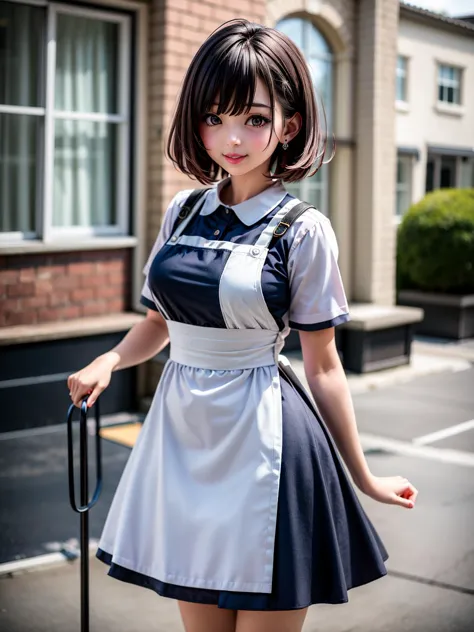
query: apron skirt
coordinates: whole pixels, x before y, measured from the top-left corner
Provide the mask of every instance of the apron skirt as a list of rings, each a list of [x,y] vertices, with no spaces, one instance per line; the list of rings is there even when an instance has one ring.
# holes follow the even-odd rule
[[[117,579],[151,589],[162,596],[189,602],[216,605],[221,608],[236,610],[287,610],[303,608],[318,603],[336,604],[348,602],[348,590],[375,580],[387,574],[384,563],[388,557],[384,546],[361,505],[350,482],[329,434],[317,411],[291,368],[279,362],[279,369],[281,386],[283,445],[275,540],[271,593],[228,591],[193,587],[164,582],[126,568],[113,562],[111,552],[99,548],[96,557],[110,566],[108,574]]]

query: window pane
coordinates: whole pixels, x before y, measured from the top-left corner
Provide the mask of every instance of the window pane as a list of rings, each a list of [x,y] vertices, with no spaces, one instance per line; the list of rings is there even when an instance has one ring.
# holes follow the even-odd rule
[[[401,76],[398,76],[396,82],[396,99],[400,101],[404,101],[406,100],[405,89],[405,78]]]
[[[298,18],[290,18],[279,21],[276,27],[278,30],[284,33],[303,51],[303,27],[304,21]]]
[[[435,163],[434,158],[428,158],[427,162],[426,173],[426,179],[425,188],[426,192],[434,191],[434,179]]]
[[[474,187],[474,159],[463,159],[461,163],[460,186],[462,188],[470,188]]]
[[[119,24],[71,15],[58,15],[57,27],[57,52],[55,88],[55,104],[57,109],[69,111],[118,114],[118,48]]]
[[[305,38],[305,53],[311,56],[319,56],[326,57],[331,55],[331,51],[324,37],[314,26],[311,22],[305,20],[304,24],[306,29]]]
[[[0,113],[0,232],[34,232],[35,226],[35,205],[38,194],[36,176],[38,141],[42,120],[36,117],[21,115]]]
[[[24,5],[0,1],[0,104],[21,106],[38,107],[44,107],[44,98],[42,86],[43,81],[44,59],[43,51],[45,16],[45,9],[41,7]]]
[[[456,162],[455,158],[446,156],[442,156],[441,161],[440,186],[440,188],[450,188],[455,186]]]
[[[116,124],[82,121],[56,120],[55,127],[54,196],[53,223],[55,227],[76,226],[105,226],[117,224],[116,209],[116,174],[117,136],[118,128]]]

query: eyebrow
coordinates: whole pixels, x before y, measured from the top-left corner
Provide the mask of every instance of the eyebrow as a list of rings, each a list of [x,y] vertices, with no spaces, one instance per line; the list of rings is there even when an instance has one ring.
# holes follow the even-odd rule
[[[263,108],[271,109],[271,106],[261,103],[254,103],[250,104],[246,104],[244,105],[248,108],[257,107],[265,107]],[[213,106],[218,107],[219,104],[218,103],[214,103]]]

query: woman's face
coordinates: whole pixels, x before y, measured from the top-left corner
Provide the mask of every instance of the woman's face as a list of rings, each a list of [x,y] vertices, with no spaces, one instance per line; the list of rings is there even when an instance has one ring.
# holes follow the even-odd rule
[[[263,172],[268,172],[270,164],[270,159],[279,142],[283,142],[284,120],[280,104],[275,101],[275,110],[272,114],[270,107],[270,96],[264,83],[258,78],[252,106],[248,112],[234,116],[226,114],[216,115],[217,103],[213,106],[211,110],[203,116],[199,129],[202,141],[210,157],[227,172],[232,176],[244,175],[263,165]],[[273,119],[274,132],[272,135],[272,120]]]

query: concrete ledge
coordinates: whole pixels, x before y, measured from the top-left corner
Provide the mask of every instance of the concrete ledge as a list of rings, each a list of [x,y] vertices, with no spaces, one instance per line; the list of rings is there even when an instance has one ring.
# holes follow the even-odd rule
[[[124,331],[130,328],[135,324],[142,321],[146,316],[131,312],[91,317],[58,322],[15,326],[0,328],[0,346],[72,338]]]
[[[432,293],[409,290],[403,290],[398,293],[399,300],[406,302],[412,302],[420,304],[460,307],[474,307],[474,294],[454,295],[439,293]]]
[[[58,252],[88,251],[130,248],[136,247],[138,243],[137,237],[123,236],[112,236],[110,237],[96,237],[82,240],[76,239],[72,241],[45,242],[38,240],[27,240],[12,244],[8,244],[0,242],[0,255],[37,254],[46,254]]]
[[[338,326],[342,329],[370,331],[398,327],[419,322],[423,319],[424,312],[421,308],[398,306],[386,306],[367,303],[354,303],[349,305],[349,311],[351,320]]]

